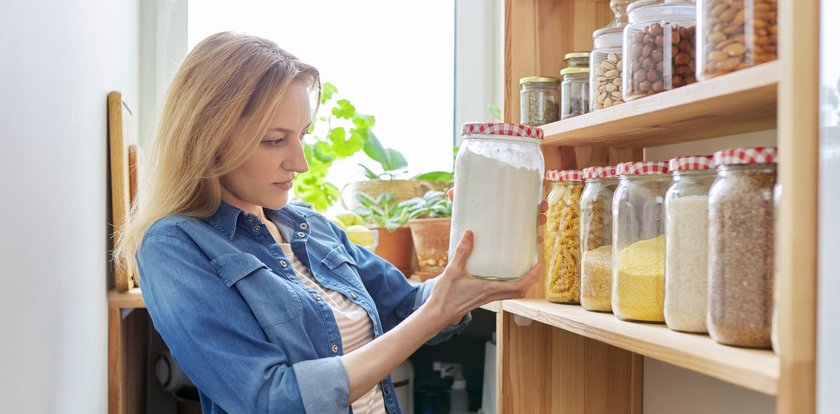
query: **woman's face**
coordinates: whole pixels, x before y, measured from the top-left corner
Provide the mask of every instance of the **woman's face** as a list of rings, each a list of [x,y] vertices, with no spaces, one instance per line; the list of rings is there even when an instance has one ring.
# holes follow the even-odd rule
[[[301,82],[290,85],[272,118],[269,129],[262,138],[257,148],[244,163],[231,172],[221,177],[222,189],[222,200],[243,210],[257,214],[261,207],[272,209],[279,209],[287,203],[293,180],[296,174],[308,171],[308,165],[304,155],[302,139],[309,128],[311,117],[308,90]]]

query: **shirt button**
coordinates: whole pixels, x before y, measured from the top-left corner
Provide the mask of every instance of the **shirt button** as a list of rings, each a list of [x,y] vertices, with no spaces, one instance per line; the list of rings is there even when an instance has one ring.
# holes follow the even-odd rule
[[[282,261],[278,262],[280,263],[280,266],[284,268],[287,267],[287,263],[288,262],[280,260]]]
[[[384,387],[385,394],[389,394],[390,392],[390,386],[385,385],[387,386]]]
[[[305,235],[305,233],[303,232],[298,232],[297,235],[299,237],[304,237]]]
[[[253,224],[255,221],[253,217],[249,217],[247,220],[247,221],[249,224]]]
[[[314,300],[319,301],[320,301],[321,298],[320,297],[318,294],[313,293],[312,295],[314,299]]]
[[[351,293],[351,297],[354,299],[357,299],[357,295],[355,293]]]
[[[260,229],[260,226],[258,225],[256,225],[252,227],[252,231],[255,233],[258,233]]]
[[[308,224],[306,223],[301,223],[300,226],[300,228],[304,230],[308,228]]]
[[[333,353],[337,353],[338,351],[338,346],[335,344],[333,344],[331,348],[331,350]]]

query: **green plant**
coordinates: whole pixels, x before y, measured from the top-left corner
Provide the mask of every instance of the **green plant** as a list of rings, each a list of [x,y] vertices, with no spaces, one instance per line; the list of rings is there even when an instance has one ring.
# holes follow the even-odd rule
[[[452,216],[452,204],[447,195],[441,191],[432,190],[426,192],[423,197],[416,197],[403,202],[406,206],[410,219],[421,218],[447,218]]]
[[[294,182],[294,193],[296,198],[308,203],[317,211],[324,211],[341,197],[339,188],[326,180],[328,172],[334,162],[351,156],[363,150],[366,155],[378,163],[386,170],[404,169],[406,165],[405,158],[397,151],[383,146],[371,129],[375,126],[375,116],[360,114],[348,99],[338,99],[338,90],[333,84],[325,82],[322,86],[321,95],[321,112],[327,114],[319,116],[314,119],[309,131],[313,136],[304,143],[304,153],[309,165],[309,170],[305,173],[300,174]]]
[[[360,204],[352,210],[364,219],[366,225],[374,227],[385,227],[389,232],[393,232],[399,227],[406,226],[410,218],[410,214],[407,202],[396,202],[393,194],[386,192],[374,198],[364,193],[357,193],[356,198]]]

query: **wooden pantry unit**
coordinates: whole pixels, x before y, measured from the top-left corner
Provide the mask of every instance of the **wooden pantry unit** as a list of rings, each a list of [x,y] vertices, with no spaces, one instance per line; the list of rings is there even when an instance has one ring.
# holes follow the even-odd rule
[[[673,332],[661,324],[624,323],[611,314],[588,312],[579,306],[554,304],[543,299],[543,285],[535,286],[524,299],[491,304],[483,308],[497,312],[497,406],[500,413],[642,413],[644,357],[655,359],[774,397],[778,413],[815,413],[815,373],[817,258],[818,88],[819,70],[819,2],[815,0],[778,0],[779,60],[613,107],[543,126],[545,134],[543,149],[547,169],[571,169],[644,159],[644,148],[690,142],[776,128],[779,152],[778,180],[783,186],[778,232],[780,243],[776,258],[780,291],[778,296],[780,356],[768,350],[755,350],[719,345],[707,336]],[[533,75],[556,76],[564,65],[563,56],[570,51],[591,50],[593,31],[613,19],[608,0],[505,0],[504,5],[504,117],[507,122],[519,121],[519,78]]]

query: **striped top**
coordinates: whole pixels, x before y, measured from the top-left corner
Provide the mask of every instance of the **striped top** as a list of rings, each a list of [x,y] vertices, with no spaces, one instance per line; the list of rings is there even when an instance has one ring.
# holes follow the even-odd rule
[[[361,347],[374,339],[373,324],[364,308],[358,305],[340,293],[324,287],[314,277],[309,269],[296,258],[289,243],[281,243],[280,246],[283,252],[292,265],[296,275],[305,286],[317,292],[332,310],[340,332],[344,354],[349,353]],[[378,384],[352,403],[353,414],[387,414],[381,389]]]

